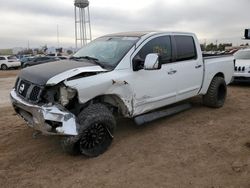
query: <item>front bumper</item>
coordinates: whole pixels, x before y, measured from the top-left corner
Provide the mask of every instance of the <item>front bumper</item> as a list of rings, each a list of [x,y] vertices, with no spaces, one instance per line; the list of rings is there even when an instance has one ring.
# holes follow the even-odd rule
[[[78,135],[78,126],[75,115],[70,112],[69,113],[66,109],[59,105],[35,105],[28,103],[21,98],[17,95],[15,89],[13,89],[10,94],[11,101],[14,108],[18,115],[20,115],[28,124],[28,126],[33,128],[36,130],[40,131],[44,134],[49,135]]]
[[[238,73],[234,73],[234,81],[237,82],[250,82],[250,73],[244,72],[245,73],[240,73],[236,72]]]

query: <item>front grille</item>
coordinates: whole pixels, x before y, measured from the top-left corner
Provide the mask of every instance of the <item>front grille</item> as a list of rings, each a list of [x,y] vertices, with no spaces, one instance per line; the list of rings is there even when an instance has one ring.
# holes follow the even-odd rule
[[[38,97],[40,93],[41,89],[40,87],[36,86],[34,86],[30,94],[30,97],[29,97],[31,101],[37,101],[39,98]]]
[[[243,67],[239,66],[237,67],[236,65],[235,67],[235,71],[238,72],[245,72],[246,68],[245,70],[245,66],[241,66]]]
[[[15,85],[16,93],[25,100],[30,102],[35,103],[39,102],[40,96],[43,88],[42,87],[31,83],[25,80],[18,78]]]

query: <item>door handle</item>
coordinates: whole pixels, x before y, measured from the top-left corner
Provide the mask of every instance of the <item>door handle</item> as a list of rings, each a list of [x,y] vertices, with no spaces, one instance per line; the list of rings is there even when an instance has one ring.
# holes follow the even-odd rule
[[[196,65],[195,68],[197,69],[202,67],[202,65]]]
[[[167,73],[170,75],[172,75],[176,73],[178,71],[176,70],[172,70]]]

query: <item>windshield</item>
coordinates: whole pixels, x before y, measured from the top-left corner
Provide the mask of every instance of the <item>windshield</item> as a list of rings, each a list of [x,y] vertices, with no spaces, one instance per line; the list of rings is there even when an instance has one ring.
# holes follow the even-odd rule
[[[234,55],[235,59],[250,59],[250,51],[237,51]]]
[[[85,57],[95,59],[101,64],[105,67],[110,67],[114,68],[134,44],[138,41],[139,37],[102,37],[95,40],[88,44],[73,55],[73,58],[78,58]]]

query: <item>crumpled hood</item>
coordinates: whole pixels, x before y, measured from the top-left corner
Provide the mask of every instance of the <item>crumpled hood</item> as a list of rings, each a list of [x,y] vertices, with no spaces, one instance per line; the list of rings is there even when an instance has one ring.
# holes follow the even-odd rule
[[[87,60],[85,61],[63,60],[64,61],[59,61],[47,63],[39,65],[26,68],[20,71],[19,75],[18,76],[22,79],[26,80],[32,83],[43,86],[46,85],[54,85],[64,80],[85,72],[104,72],[108,71],[104,69],[99,66],[89,62]]]

